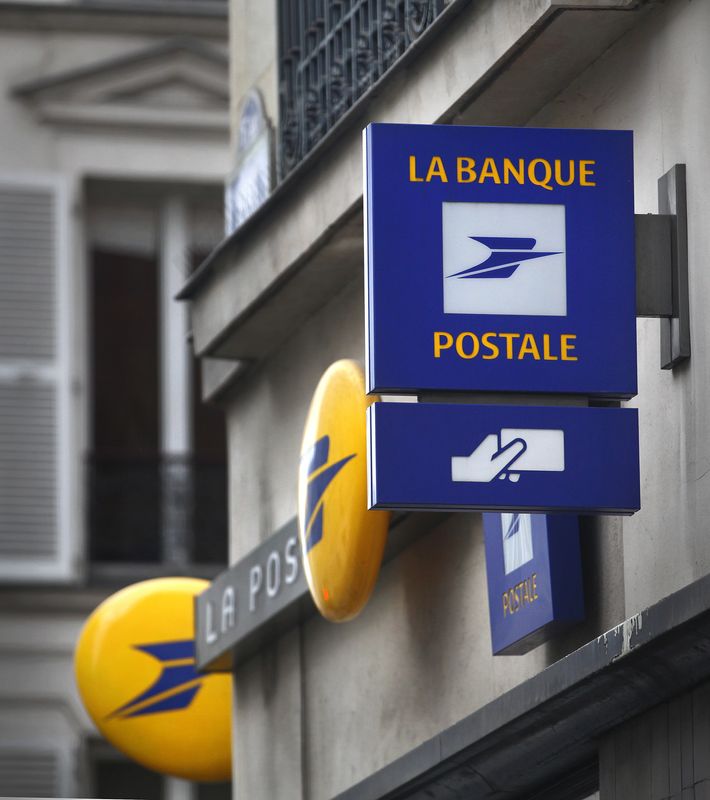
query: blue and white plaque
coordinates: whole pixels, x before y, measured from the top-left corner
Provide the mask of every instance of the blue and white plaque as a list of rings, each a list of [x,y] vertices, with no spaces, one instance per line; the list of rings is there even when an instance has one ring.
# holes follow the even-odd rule
[[[628,398],[637,392],[632,134],[627,131],[572,130],[373,124],[365,130],[366,309],[367,387],[369,393],[420,393],[426,391],[569,393]]]
[[[584,606],[578,520],[577,516],[515,513],[487,513],[483,515],[492,648],[494,655],[513,655],[525,653],[584,618]]]

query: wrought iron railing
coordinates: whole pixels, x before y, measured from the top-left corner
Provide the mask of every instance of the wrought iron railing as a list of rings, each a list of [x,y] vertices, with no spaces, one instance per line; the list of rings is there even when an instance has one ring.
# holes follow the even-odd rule
[[[279,137],[279,176],[284,178],[325,135],[345,112],[392,66],[432,23],[445,7],[447,0],[279,0],[279,90],[280,114]]]
[[[226,469],[224,464],[201,463],[189,457],[158,457],[138,460],[120,460],[92,457],[88,463],[89,497],[89,557],[92,564],[164,564],[182,568],[195,564],[227,564],[227,498]]]

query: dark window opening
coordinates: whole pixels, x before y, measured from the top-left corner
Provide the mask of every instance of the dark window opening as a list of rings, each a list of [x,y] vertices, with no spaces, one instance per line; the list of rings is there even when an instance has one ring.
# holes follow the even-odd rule
[[[159,370],[158,331],[158,267],[155,259],[132,255],[95,250],[91,254],[92,277],[91,296],[92,388],[93,410],[92,439],[93,449],[90,461],[90,556],[93,561],[158,562],[161,556],[160,534]]]
[[[199,362],[193,362],[192,413],[193,449],[189,458],[166,458],[160,448],[160,435],[159,266],[156,258],[96,249],[91,252],[91,283],[92,451],[88,461],[90,558],[93,564],[154,564],[174,560],[173,540],[179,539],[182,564],[226,565],[227,558],[226,433],[221,410],[206,405],[200,400]]]
[[[139,797],[143,800],[171,800],[165,777],[131,761],[105,742],[95,742],[91,741],[88,748],[89,762],[90,797],[103,798],[114,798],[118,800],[134,800]],[[194,784],[192,796],[195,800],[231,800],[231,783],[202,783]]]
[[[195,359],[193,365],[193,397],[194,491],[192,555],[194,563],[226,564],[228,560],[228,530],[227,511],[228,507],[226,433],[223,411],[201,401],[201,378],[199,361]]]

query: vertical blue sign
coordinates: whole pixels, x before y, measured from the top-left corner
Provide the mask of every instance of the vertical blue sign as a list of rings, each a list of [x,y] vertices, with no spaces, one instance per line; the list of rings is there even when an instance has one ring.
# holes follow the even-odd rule
[[[483,515],[484,525],[492,647],[494,655],[513,655],[527,652],[566,628],[584,619],[584,609],[578,523],[577,516],[550,516],[539,514],[487,513]]]

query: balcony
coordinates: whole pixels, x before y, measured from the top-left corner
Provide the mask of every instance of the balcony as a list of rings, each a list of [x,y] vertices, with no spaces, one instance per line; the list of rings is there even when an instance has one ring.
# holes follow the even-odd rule
[[[359,99],[364,96],[430,26],[446,6],[446,0],[303,0],[279,0],[278,12],[279,16],[279,176],[283,180]]]
[[[185,574],[209,577],[221,570],[227,562],[227,496],[226,471],[223,463],[212,463],[191,458],[163,457],[132,459],[110,459],[93,456],[87,464],[89,507],[88,513],[90,580],[97,582],[135,580],[169,574]]]

